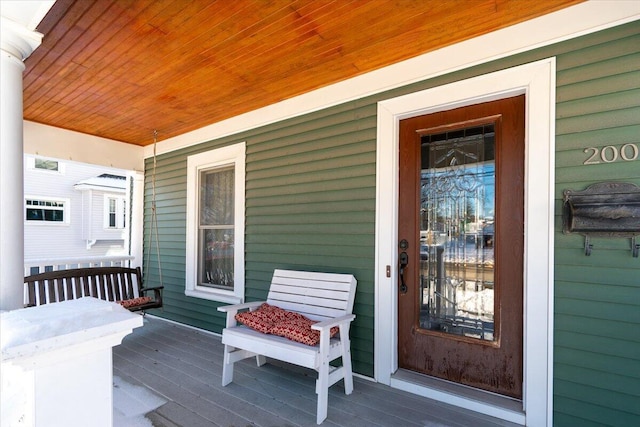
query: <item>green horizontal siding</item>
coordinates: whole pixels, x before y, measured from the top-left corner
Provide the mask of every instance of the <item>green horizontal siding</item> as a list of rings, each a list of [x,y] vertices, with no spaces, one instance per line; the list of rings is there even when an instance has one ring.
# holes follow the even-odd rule
[[[582,132],[564,135],[560,138],[562,143],[558,148],[556,153],[557,159],[563,160],[566,164],[560,164],[557,166],[568,166],[573,165],[578,161],[587,159],[581,154],[574,153],[576,157],[572,156],[568,160],[564,154],[567,150],[578,150],[582,152],[585,147],[590,147],[599,145],[606,141],[608,145],[615,145],[619,146],[628,143],[637,143],[640,135],[640,126],[636,125],[625,126],[617,127],[615,133],[610,132],[609,129],[598,129],[587,132]]]
[[[157,157],[156,194],[162,272],[165,289],[165,308],[153,314],[219,333],[224,325],[224,318],[217,310],[218,303],[185,296],[186,160],[189,155],[241,141],[246,142],[245,296],[248,301],[265,299],[274,268],[287,268],[352,273],[358,280],[358,290],[354,310],[357,316],[352,332],[354,369],[367,375],[373,374],[373,272],[375,209],[375,159],[376,111],[375,104],[362,106],[355,102],[229,137]],[[148,246],[152,186],[148,172],[145,193],[145,254],[151,250],[149,280],[159,280],[154,244]],[[147,159],[147,171],[152,167],[152,161]]]
[[[583,164],[594,151],[585,148],[634,144],[640,149],[640,27],[637,22],[573,41],[579,48],[558,57],[556,144],[555,326],[554,347],[554,425],[559,426],[627,426],[640,424],[640,323],[640,261],[631,256],[630,239],[592,238],[593,250],[591,256],[584,256],[584,236],[561,234],[562,194],[564,189],[581,190],[594,183],[606,181],[624,181],[640,185],[640,160],[589,165]]]
[[[630,413],[624,409],[620,410],[615,408],[615,394],[595,388],[585,388],[581,383],[563,383],[557,387],[559,389],[554,398],[554,407],[561,407],[566,409],[562,413],[554,414],[554,425],[560,425],[586,427],[601,427],[605,426],[622,427],[637,426],[638,414]],[[601,399],[602,405],[588,402],[588,396],[597,395],[599,392],[604,393],[607,398],[611,397],[614,405],[609,406],[609,402],[604,402],[605,399]],[[564,393],[576,396],[575,399],[563,397]]]
[[[561,234],[562,191],[567,188],[578,190],[598,181],[621,180],[640,184],[640,161],[583,166],[586,155],[584,148],[632,143],[640,145],[640,24],[632,23],[385,92],[241,133],[158,156],[156,184],[158,221],[166,304],[164,309],[153,314],[219,333],[225,322],[214,302],[184,296],[186,212],[186,158],[191,155],[245,140],[247,145],[245,267],[247,301],[265,298],[274,268],[286,268],[353,273],[359,281],[354,310],[357,316],[352,331],[352,351],[355,372],[373,376],[375,196],[377,101],[391,98],[552,56],[557,58],[555,293],[554,425],[560,426],[631,425],[638,420],[637,404],[640,387],[640,345],[637,331],[640,324],[640,261],[631,257],[629,240],[593,238],[594,249],[591,257],[584,256],[584,240],[581,236]],[[158,280],[154,245],[148,246],[152,161],[148,158],[145,191],[145,256],[151,251],[149,280]]]

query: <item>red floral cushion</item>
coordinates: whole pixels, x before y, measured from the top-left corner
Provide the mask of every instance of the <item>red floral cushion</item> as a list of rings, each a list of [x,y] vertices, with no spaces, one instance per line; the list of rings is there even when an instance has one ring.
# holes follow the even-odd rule
[[[291,340],[312,346],[317,345],[320,341],[320,331],[311,329],[311,325],[318,323],[303,316],[299,319],[284,321],[277,324],[271,329],[270,333],[276,335],[285,337]],[[338,327],[332,327],[330,331],[330,337],[334,336],[338,333],[339,329]]]
[[[138,297],[131,299],[118,301],[116,302],[120,304],[124,307],[127,308],[142,305],[150,302],[153,301],[152,298],[147,296],[142,296],[144,297]]]
[[[297,313],[290,312],[285,310],[281,308],[267,303],[263,303],[256,311],[260,311],[270,320],[275,324],[276,323],[289,319],[292,315],[296,315]]]
[[[262,304],[257,310],[237,313],[234,318],[239,322],[251,328],[263,333],[268,333],[274,325],[274,322],[271,317],[270,310],[262,308],[266,304]]]
[[[285,310],[267,303],[262,303],[256,310],[237,313],[235,319],[248,327],[263,333],[276,335],[285,337],[289,339],[309,345],[314,346],[318,344],[320,340],[320,332],[316,330],[311,329],[311,325],[318,322],[309,319],[301,314]],[[332,327],[330,333],[331,338],[339,332],[339,327]]]
[[[294,312],[287,311],[279,307],[271,305],[267,303],[262,303],[256,310],[237,313],[234,318],[239,322],[247,326],[265,333],[269,333],[269,329],[276,324],[283,321],[304,318],[304,316]]]

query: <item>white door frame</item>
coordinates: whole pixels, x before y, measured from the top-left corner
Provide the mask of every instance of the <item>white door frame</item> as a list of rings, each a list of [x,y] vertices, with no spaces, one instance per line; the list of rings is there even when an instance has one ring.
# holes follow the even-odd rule
[[[377,154],[376,242],[375,361],[374,365],[376,381],[415,392],[415,387],[391,378],[398,368],[397,349],[397,299],[398,177],[399,121],[407,118],[523,94],[526,96],[525,145],[525,210],[524,267],[523,408],[521,412],[506,411],[491,405],[425,388],[416,392],[422,395],[522,424],[531,425],[552,425],[553,343],[553,261],[554,193],[555,107],[555,57],[387,100],[378,103]]]

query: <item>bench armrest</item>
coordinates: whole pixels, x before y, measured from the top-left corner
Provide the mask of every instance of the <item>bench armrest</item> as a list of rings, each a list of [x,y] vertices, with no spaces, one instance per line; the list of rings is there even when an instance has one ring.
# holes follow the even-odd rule
[[[340,316],[338,317],[319,322],[312,325],[311,326],[312,329],[321,331],[324,329],[328,330],[333,327],[347,324],[355,319],[355,314],[350,314],[348,315]]]
[[[139,295],[141,296],[147,292],[149,291],[153,291],[154,295],[155,305],[157,307],[162,307],[163,303],[162,298],[162,291],[164,288],[164,286],[160,286],[148,287],[143,286],[139,288]]]
[[[328,357],[329,352],[330,332],[330,328],[338,326],[339,328],[339,335],[342,343],[349,343],[349,334],[350,322],[355,319],[355,314],[350,314],[341,316],[316,323],[311,325],[311,329],[320,331],[320,339],[319,346],[321,358]]]
[[[252,310],[258,307],[266,301],[255,301],[247,303],[221,306],[216,309],[221,312],[225,312],[227,314],[226,323],[226,327],[233,327],[237,325],[237,321],[235,320],[235,316],[239,310],[249,309]]]
[[[227,305],[218,307],[217,310],[221,312],[233,312],[234,314],[243,309],[250,309],[259,307],[259,306],[266,301],[255,301],[241,304]]]

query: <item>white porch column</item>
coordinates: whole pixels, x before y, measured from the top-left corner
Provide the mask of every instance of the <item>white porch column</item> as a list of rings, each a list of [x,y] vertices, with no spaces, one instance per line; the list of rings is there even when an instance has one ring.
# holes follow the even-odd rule
[[[24,224],[23,177],[23,73],[25,67],[23,62],[41,42],[42,35],[6,17],[3,4],[0,26],[1,30],[0,87],[0,157],[0,204],[2,211],[0,218],[0,310],[11,310],[23,307]]]
[[[113,377],[112,348],[120,344],[123,338],[135,328],[143,326],[143,317],[130,312],[117,304],[88,297],[24,309],[0,314],[1,353],[0,426],[71,427],[113,427]]]
[[[130,255],[135,257],[133,262],[133,266],[140,266],[144,270],[148,267],[144,265],[143,252],[143,246],[144,238],[143,231],[144,209],[144,173],[136,171],[130,173],[130,175],[133,180],[133,186],[129,200],[131,200],[131,216],[129,224],[130,228]]]

